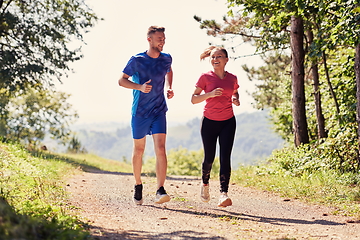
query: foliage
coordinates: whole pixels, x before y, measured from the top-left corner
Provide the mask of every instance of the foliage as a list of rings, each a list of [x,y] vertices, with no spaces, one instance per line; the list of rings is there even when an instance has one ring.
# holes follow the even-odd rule
[[[65,203],[66,196],[61,178],[75,171],[74,166],[68,163],[51,158],[46,159],[38,157],[34,157],[22,148],[15,145],[0,143],[0,150],[0,233],[0,238],[5,240],[16,239],[60,239],[86,239],[90,236],[84,229],[84,224],[75,216],[71,214],[71,207]]]
[[[0,89],[0,136],[5,136],[7,131],[7,122],[6,120],[8,115],[8,111],[6,107],[9,101],[9,95],[6,91],[5,89]]]
[[[336,46],[345,45],[354,47],[358,41],[359,32],[360,28],[358,24],[359,18],[359,4],[357,0],[349,0],[332,1],[328,0],[304,1],[273,1],[269,0],[259,1],[237,0],[228,0],[229,11],[228,15],[234,19],[231,21],[224,21],[226,26],[216,23],[219,29],[218,33],[223,34],[222,29],[229,29],[230,24],[236,25],[232,28],[234,31],[226,33],[237,35],[246,27],[251,32],[247,35],[251,35],[256,32],[257,38],[253,38],[257,47],[259,52],[264,52],[271,50],[286,49],[289,45],[289,41],[288,28],[291,16],[299,16],[304,19],[306,29],[316,29],[316,34],[315,41],[309,54],[315,56],[321,56],[322,52],[327,49],[333,50]],[[241,20],[246,20],[246,24],[237,25],[235,24]],[[236,26],[240,26],[239,30]]]
[[[360,20],[360,8],[358,0],[348,0],[344,1],[331,2],[330,0],[329,9],[330,21],[327,22],[329,33],[329,39],[328,43],[335,45],[345,45],[353,47],[360,43],[359,39],[360,33],[359,18]]]
[[[339,145],[339,141],[344,140],[349,140],[345,134],[344,138],[327,138],[324,143],[316,145],[315,144],[309,145],[304,145],[295,149],[293,148],[285,148],[281,150],[274,151],[274,153],[268,160],[271,164],[270,169],[276,166],[275,169],[281,169],[286,172],[286,174],[297,177],[307,173],[311,174],[320,171],[336,171],[340,173],[350,172],[354,173],[358,172],[357,167],[358,169],[357,163],[352,161],[344,161],[348,159],[355,159],[356,151],[355,147],[351,142],[353,139],[347,144],[343,144]],[[349,147],[349,151],[343,151],[344,147]],[[358,184],[356,181],[354,184]]]
[[[67,153],[87,153],[87,150],[83,147],[82,146],[81,142],[79,140],[76,136],[73,136],[70,141],[69,144],[68,148],[67,149]]]
[[[0,6],[0,89],[6,89],[11,92],[26,88],[29,86],[41,86],[46,82],[50,82],[53,75],[59,79],[69,69],[68,63],[78,60],[82,57],[80,49],[75,43],[77,41],[83,42],[83,35],[99,19],[86,4],[84,0],[67,0],[63,1],[35,0],[30,1],[16,0],[1,0]]]
[[[168,158],[168,174],[173,175],[181,175],[200,176],[201,174],[201,167],[203,159],[203,154],[204,156],[203,150],[195,151],[187,151],[189,150],[182,148],[180,148],[176,150],[174,149],[170,150],[167,156]]]
[[[52,137],[59,140],[63,143],[67,141],[70,133],[68,126],[77,116],[76,112],[71,111],[70,106],[66,101],[68,95],[60,92],[50,91],[49,87],[52,83],[54,77],[58,79],[69,71],[69,63],[78,60],[82,57],[80,46],[84,43],[83,36],[94,24],[99,19],[86,4],[84,0],[68,0],[62,1],[36,0],[32,1],[14,0],[0,0],[0,7],[0,135],[8,139],[23,142],[33,147],[44,138],[46,132],[50,132]]]
[[[276,132],[289,142],[291,141],[293,135],[292,130],[291,100],[291,81],[290,76],[286,74],[289,66],[289,57],[275,53],[263,58],[265,64],[257,69],[253,68],[248,68],[246,65],[242,67],[248,74],[249,79],[256,82],[257,91],[252,94],[256,103],[256,108],[267,109],[271,109],[270,118]],[[355,121],[356,101],[355,97],[356,93],[354,73],[349,66],[353,66],[354,62],[354,53],[344,49],[337,52],[329,52],[328,61],[330,76],[332,80],[340,107],[340,111],[339,115],[335,114],[336,110],[332,96],[330,93],[329,88],[324,77],[320,78],[320,90],[322,94],[322,101],[323,113],[325,117],[327,131],[335,132],[346,126],[357,127],[354,125],[347,125]],[[308,130],[311,140],[317,140],[317,125],[314,101],[314,93],[311,76],[307,75],[307,80],[305,81],[307,102],[306,102]],[[320,74],[324,76],[324,69],[320,67]]]
[[[10,98],[9,102],[5,108],[8,114],[7,116],[3,116],[6,121],[5,138],[24,143],[31,146],[36,146],[40,141],[44,139],[46,133],[48,133],[55,139],[59,140],[63,143],[67,142],[71,132],[69,128],[70,124],[78,117],[77,113],[71,110],[72,105],[66,102],[69,96],[68,94],[49,90],[28,88],[26,92],[21,91],[16,93],[15,97]]]
[[[255,107],[259,109],[272,108],[276,109],[280,105],[290,97],[291,93],[291,80],[289,79],[290,65],[291,60],[289,56],[277,52],[272,53],[267,56],[263,55],[262,60],[264,61],[264,65],[256,69],[255,67],[250,68],[246,65],[242,66],[243,70],[247,73],[249,80],[256,82],[257,91],[252,94],[255,101]]]

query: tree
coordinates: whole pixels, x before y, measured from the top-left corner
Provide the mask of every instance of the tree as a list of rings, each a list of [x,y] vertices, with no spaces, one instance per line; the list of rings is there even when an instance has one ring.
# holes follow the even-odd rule
[[[334,18],[334,21],[331,22],[333,26],[331,29],[331,33],[330,38],[333,44],[343,44],[351,46],[355,49],[354,69],[356,85],[356,101],[357,99],[356,108],[357,136],[358,143],[357,164],[357,168],[360,169],[360,10],[359,1],[355,0],[350,0],[345,3],[340,1],[336,6],[338,10]]]
[[[54,140],[56,139],[65,144],[70,136],[71,132],[69,128],[70,124],[78,117],[77,113],[71,110],[72,105],[66,102],[70,94],[48,90],[41,90],[30,88],[26,92],[22,91],[17,93],[15,97],[11,98],[9,104],[6,105],[6,110],[8,114],[5,119],[6,121],[6,138],[14,140],[18,142],[22,142],[34,148],[43,139],[48,132]]]
[[[83,35],[99,19],[85,3],[84,0],[66,0],[62,1],[36,0],[27,1],[23,0],[0,0],[0,89],[5,89],[12,92],[28,87],[41,86],[46,82],[51,83],[53,75],[58,79],[69,70],[69,63],[78,60],[82,57],[80,49],[74,42],[78,41],[83,42]]]
[[[75,136],[73,136],[69,142],[69,144],[67,150],[68,153],[87,153],[87,151],[82,145],[79,139]],[[125,159],[126,161],[126,158]]]
[[[356,84],[357,88],[356,92],[357,100],[357,109],[356,114],[357,126],[358,144],[358,150],[359,148],[358,155],[358,166],[360,166],[360,42],[356,47],[356,58],[354,68],[355,68],[356,78]]]
[[[305,105],[304,72],[304,64],[305,54],[303,44],[304,31],[303,20],[300,16],[291,16],[291,28],[290,37],[291,35],[292,69],[291,73],[292,79],[292,98],[293,126],[295,139],[294,140],[296,146],[303,144],[309,143],[309,139],[307,126]]]
[[[321,99],[320,84],[319,73],[318,62],[313,58],[309,61],[311,61],[311,71],[313,80],[314,92],[315,109],[316,113],[317,123],[317,129],[318,137],[319,139],[328,137],[325,128],[325,120],[322,109]],[[310,46],[313,44],[314,38],[312,29],[311,28],[307,30],[308,43]]]
[[[83,36],[99,19],[86,4],[84,0],[65,0],[61,1],[39,0],[0,0],[0,126],[0,135],[11,139],[24,141],[28,144],[35,144],[44,138],[46,131],[54,137],[64,142],[69,135],[68,124],[78,115],[70,110],[70,105],[66,103],[67,94],[58,92],[50,91],[48,87],[54,79],[59,79],[70,70],[69,63],[78,60],[82,57],[80,45],[84,43]]]

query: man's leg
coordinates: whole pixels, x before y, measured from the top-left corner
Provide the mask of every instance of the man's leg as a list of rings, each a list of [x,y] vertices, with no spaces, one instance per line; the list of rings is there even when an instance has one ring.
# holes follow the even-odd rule
[[[165,144],[166,142],[166,134],[153,134],[154,146],[154,148],[156,156],[156,164],[157,186],[158,189],[164,185],[166,177],[167,167],[167,160]]]
[[[141,178],[142,164],[142,160],[143,154],[145,149],[146,137],[139,139],[134,139],[133,153],[132,160],[133,173],[135,180],[135,185],[143,184],[142,183]]]
[[[167,160],[165,146],[166,138],[166,134],[162,133],[157,133],[159,134],[153,134],[154,146],[156,157],[156,168],[157,182],[158,188],[156,193],[155,202],[159,204],[170,201],[170,197],[169,196],[164,188],[165,178],[166,180],[167,164]]]

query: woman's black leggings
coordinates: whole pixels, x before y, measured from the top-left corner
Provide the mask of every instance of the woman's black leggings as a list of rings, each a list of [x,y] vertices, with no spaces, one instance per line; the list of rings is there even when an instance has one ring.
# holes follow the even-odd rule
[[[204,159],[202,165],[202,180],[205,185],[209,183],[211,169],[215,158],[216,150],[217,139],[219,139],[220,152],[220,192],[228,192],[228,190],[231,172],[231,155],[234,139],[236,127],[236,121],[235,116],[225,121],[216,121],[203,117],[201,129],[201,135],[203,143],[204,151]]]

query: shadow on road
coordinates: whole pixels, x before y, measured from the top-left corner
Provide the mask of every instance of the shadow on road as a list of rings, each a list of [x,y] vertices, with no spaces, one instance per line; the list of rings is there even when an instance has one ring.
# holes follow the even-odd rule
[[[160,209],[167,211],[182,212],[180,213],[190,214],[198,216],[201,215],[219,219],[225,219],[227,218],[235,221],[238,220],[248,221],[261,222],[269,223],[275,225],[300,224],[308,225],[312,225],[314,224],[327,226],[346,225],[345,223],[341,223],[332,221],[322,220],[317,220],[311,221],[299,219],[279,218],[275,218],[258,216],[240,213],[230,211],[221,209],[217,210],[225,214],[221,214],[206,212],[202,212],[194,210],[175,209],[158,207],[158,206],[149,205],[149,207]]]
[[[93,227],[92,231],[97,233],[97,236],[93,236],[95,240],[128,240],[132,239],[153,240],[172,240],[176,239],[197,240],[225,240],[226,238],[218,236],[209,236],[209,233],[192,231],[176,231],[168,233],[160,233],[141,231],[136,231],[132,230],[120,233],[118,232],[112,232],[105,229]]]
[[[229,219],[232,221],[243,221],[264,222],[279,226],[284,226],[292,224],[315,225],[329,226],[346,225],[345,223],[340,223],[332,221],[322,220],[316,220],[311,221],[298,219],[280,218],[274,218],[258,216],[234,212],[222,209],[217,210],[219,213],[202,212],[194,210],[174,209],[168,207],[164,208],[160,206],[148,205],[143,206],[154,208],[165,211],[170,211],[199,216],[205,216],[217,219]],[[219,236],[209,236],[209,233],[205,232],[189,231],[176,231],[168,233],[163,233],[140,231],[131,230],[122,232],[115,232],[108,229],[104,229],[92,226],[91,229],[94,239],[101,240],[113,240],[122,239],[126,240],[131,239],[137,239],[152,240],[156,239],[165,240],[179,239],[200,240],[206,239],[209,240],[225,240],[226,238]]]

